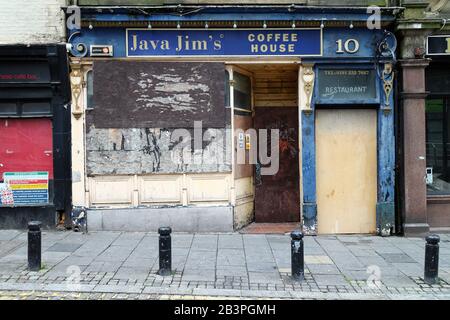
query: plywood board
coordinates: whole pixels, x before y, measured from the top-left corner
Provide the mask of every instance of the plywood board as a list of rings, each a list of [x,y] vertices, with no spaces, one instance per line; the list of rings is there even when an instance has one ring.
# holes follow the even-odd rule
[[[316,121],[316,144],[317,182],[318,230],[319,234],[367,233],[374,233],[376,228],[377,164],[377,123],[376,110],[359,110],[342,109],[338,110],[317,110]]]

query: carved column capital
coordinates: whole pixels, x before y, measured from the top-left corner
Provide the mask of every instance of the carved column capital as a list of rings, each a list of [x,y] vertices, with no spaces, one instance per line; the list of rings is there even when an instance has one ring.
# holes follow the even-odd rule
[[[303,64],[301,68],[301,79],[303,83],[303,89],[305,96],[306,99],[304,104],[302,104],[302,111],[306,114],[308,115],[312,113],[312,99],[314,87],[315,74],[314,69],[314,64],[310,63],[308,64]]]
[[[82,107],[80,103],[80,99],[82,91],[83,76],[82,65],[78,63],[73,63],[75,64],[71,64],[71,69],[70,78],[72,93],[72,113],[75,118],[78,119],[82,116],[83,112]]]

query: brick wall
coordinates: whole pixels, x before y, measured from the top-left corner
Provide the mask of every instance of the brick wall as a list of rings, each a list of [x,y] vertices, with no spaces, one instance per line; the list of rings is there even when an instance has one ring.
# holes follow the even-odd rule
[[[67,1],[63,0],[2,0],[0,3],[0,44],[32,44],[55,43],[64,42],[65,36],[65,29],[64,14],[61,7],[66,5]]]

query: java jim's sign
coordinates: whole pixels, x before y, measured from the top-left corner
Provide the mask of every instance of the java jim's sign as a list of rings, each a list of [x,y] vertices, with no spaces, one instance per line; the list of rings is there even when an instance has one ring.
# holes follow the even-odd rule
[[[322,29],[262,29],[215,29],[211,30],[205,29],[160,30],[140,29],[126,29],[127,57],[179,56],[322,56],[323,48],[323,38]]]

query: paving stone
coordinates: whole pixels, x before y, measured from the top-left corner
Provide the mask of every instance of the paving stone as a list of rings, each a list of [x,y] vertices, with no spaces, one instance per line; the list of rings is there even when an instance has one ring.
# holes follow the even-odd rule
[[[248,275],[248,271],[246,267],[244,266],[217,266],[216,271],[217,278],[218,277],[230,276],[237,277],[245,277]]]
[[[308,270],[309,268],[310,273],[315,274],[341,274],[340,270],[334,265],[332,264],[307,264]]]
[[[246,265],[246,261],[245,256],[243,251],[238,249],[220,249],[217,255],[217,265],[220,266],[244,266]]]
[[[380,254],[387,262],[392,263],[414,263],[415,261],[410,257],[406,254],[400,253],[401,254],[393,253],[382,253],[384,254]]]
[[[247,270],[250,272],[273,272],[278,270],[278,269],[277,265],[273,262],[269,263],[259,263],[256,261],[247,261]]]
[[[192,242],[194,235],[190,234],[174,234],[172,237],[172,248],[190,248],[192,244]]]
[[[131,258],[132,257],[129,258],[123,262],[122,267],[126,267],[133,268],[133,267],[140,268],[147,268],[150,270],[154,265],[157,260],[155,259],[151,259],[143,258],[145,259],[137,258]]]
[[[404,276],[384,276],[382,274],[381,279],[380,279],[383,284],[387,286],[400,287],[416,287],[417,285],[415,282],[408,277]]]
[[[313,276],[315,281],[319,286],[322,285],[328,286],[343,285],[349,285],[349,282],[341,275],[330,275],[318,274]]]
[[[81,244],[73,243],[65,243],[61,242],[63,243],[57,243],[48,248],[47,251],[54,252],[73,252],[77,250],[77,249],[81,247]]]
[[[328,256],[324,255],[305,255],[304,258],[304,262],[309,265],[310,264],[329,264],[334,265],[333,261]]]
[[[221,249],[243,249],[243,240],[241,235],[219,235],[218,242],[218,248]]]
[[[203,269],[201,270],[196,268],[194,269],[185,269],[182,276],[182,280],[185,281],[199,281],[203,280],[208,281],[214,281],[215,279],[216,274],[215,273],[215,269]]]
[[[196,234],[193,239],[193,241],[191,247],[191,251],[216,251],[217,249],[218,239],[218,235],[202,235]]]
[[[250,283],[268,284],[269,283],[280,283],[281,285],[282,281],[281,278],[278,272],[252,272],[250,270],[248,274]]]
[[[10,241],[15,238],[24,233],[23,231],[15,230],[0,230],[0,241]]]

